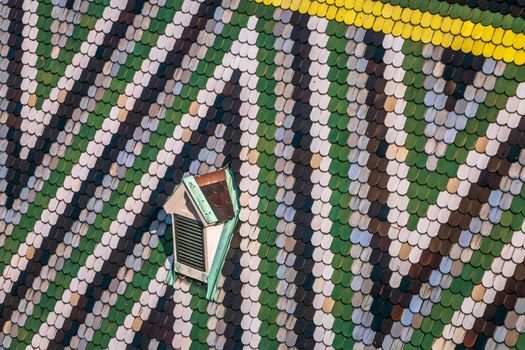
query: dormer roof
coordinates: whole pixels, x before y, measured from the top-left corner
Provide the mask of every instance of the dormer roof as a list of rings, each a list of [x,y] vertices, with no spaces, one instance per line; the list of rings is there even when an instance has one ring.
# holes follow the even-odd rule
[[[226,222],[234,218],[235,214],[230,191],[226,175],[227,167],[209,173],[195,176],[190,175],[184,178],[181,184],[175,190],[164,206],[167,213],[174,214],[198,216],[202,222],[208,225]]]
[[[195,180],[218,220],[222,222],[229,221],[235,216],[226,178],[225,167],[218,170],[207,174],[195,176]]]

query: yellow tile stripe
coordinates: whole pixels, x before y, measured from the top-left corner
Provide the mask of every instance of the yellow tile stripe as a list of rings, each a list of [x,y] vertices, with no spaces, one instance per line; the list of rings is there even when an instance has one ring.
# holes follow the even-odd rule
[[[313,15],[364,28],[425,43],[430,43],[455,50],[504,61],[521,65],[525,63],[525,34],[472,22],[468,20],[454,19],[440,15],[384,3],[375,0],[257,0],[255,1],[305,14]]]

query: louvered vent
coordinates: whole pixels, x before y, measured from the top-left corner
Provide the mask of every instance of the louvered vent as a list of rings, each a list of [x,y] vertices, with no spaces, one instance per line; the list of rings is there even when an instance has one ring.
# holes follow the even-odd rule
[[[175,214],[175,231],[176,247],[177,261],[183,264],[201,271],[205,271],[203,227],[201,223]]]

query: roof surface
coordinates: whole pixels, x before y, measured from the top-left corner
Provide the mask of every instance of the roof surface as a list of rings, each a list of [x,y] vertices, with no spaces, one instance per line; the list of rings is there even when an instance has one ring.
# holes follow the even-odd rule
[[[438,349],[525,348],[525,192],[524,183],[525,109],[525,14],[523,1],[428,0],[280,1],[262,3],[246,0],[177,0],[144,3],[140,0],[12,0],[0,2],[0,345],[4,348],[158,349],[173,348],[332,348]],[[222,272],[216,303],[205,300],[205,286],[182,278],[167,282],[173,247],[163,205],[185,174],[204,174],[230,164],[240,191],[240,222]]]

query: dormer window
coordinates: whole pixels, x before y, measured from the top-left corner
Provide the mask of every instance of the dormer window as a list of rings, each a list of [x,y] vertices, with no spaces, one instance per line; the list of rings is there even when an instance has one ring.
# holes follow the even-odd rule
[[[175,236],[174,240],[175,244],[175,250],[177,253],[177,259],[180,263],[198,270],[201,271],[206,271],[205,260],[204,237],[204,228],[201,222],[190,219],[180,215],[174,215],[173,228]]]
[[[216,286],[221,273],[225,257],[229,248],[240,210],[237,190],[233,180],[233,175],[230,169],[224,168],[210,173],[196,176],[186,176],[163,207],[172,217],[173,238],[174,246],[174,271],[207,284],[207,299],[214,299]]]

